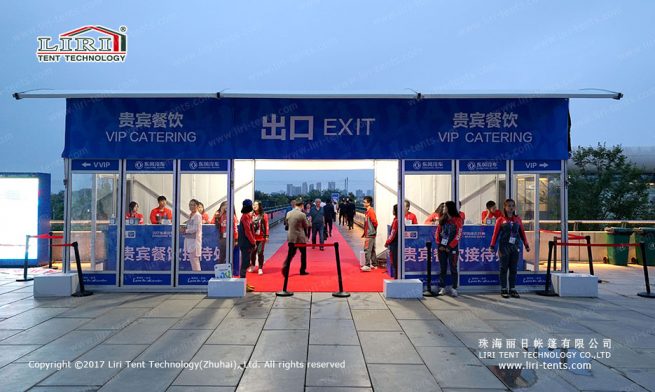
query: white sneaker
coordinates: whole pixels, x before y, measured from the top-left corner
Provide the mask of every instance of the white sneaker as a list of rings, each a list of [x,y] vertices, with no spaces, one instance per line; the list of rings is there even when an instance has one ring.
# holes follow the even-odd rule
[[[263,275],[263,270],[260,268],[258,271],[258,275]]]
[[[249,268],[248,266],[247,272],[251,272],[251,273],[255,271],[254,268],[254,266],[250,266]]]
[[[371,269],[373,269],[377,270],[378,268],[378,266],[372,266]]]
[[[369,272],[371,271],[371,267],[365,265],[361,267],[361,271],[364,272]]]
[[[441,288],[438,293],[438,295],[445,295],[447,292],[445,288]]]
[[[457,290],[453,288],[450,293],[451,296],[453,297],[457,297],[458,295],[458,294]]]

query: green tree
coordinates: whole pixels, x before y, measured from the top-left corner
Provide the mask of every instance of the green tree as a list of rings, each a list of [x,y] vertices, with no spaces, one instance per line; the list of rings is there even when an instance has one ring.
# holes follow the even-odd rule
[[[597,147],[580,147],[573,154],[572,159],[575,164],[569,171],[569,219],[603,220],[608,219],[643,219],[649,217],[651,208],[648,202],[648,185],[642,178],[642,171],[633,164],[628,161],[620,145],[609,148],[599,143]]]
[[[55,193],[51,194],[51,220],[64,220],[64,191],[60,191],[59,193]]]

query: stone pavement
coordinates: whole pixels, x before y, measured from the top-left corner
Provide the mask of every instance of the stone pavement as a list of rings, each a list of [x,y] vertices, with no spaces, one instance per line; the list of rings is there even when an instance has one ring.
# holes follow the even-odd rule
[[[314,391],[493,391],[500,390],[539,391],[632,391],[655,390],[655,301],[638,297],[634,293],[644,290],[640,266],[596,266],[599,275],[610,282],[601,284],[599,299],[543,297],[527,293],[520,299],[503,299],[495,294],[475,294],[414,300],[386,300],[378,293],[358,293],[341,300],[324,293],[298,293],[294,297],[278,298],[269,293],[250,294],[242,299],[207,299],[204,294],[99,293],[83,298],[33,299],[31,283],[15,283],[14,277],[0,271],[0,390],[5,391]],[[577,356],[566,364],[583,368],[564,370],[545,369],[540,360],[523,357],[535,354],[534,345],[554,343],[561,348],[569,338],[571,348],[562,353]],[[523,370],[500,369],[501,363],[521,363]],[[595,355],[596,359],[579,358],[585,351]],[[581,338],[585,346],[575,349],[574,341]],[[499,356],[519,355],[513,360]],[[590,348],[595,339],[599,348]],[[508,348],[514,338],[516,348]],[[583,271],[583,265],[573,267]]]

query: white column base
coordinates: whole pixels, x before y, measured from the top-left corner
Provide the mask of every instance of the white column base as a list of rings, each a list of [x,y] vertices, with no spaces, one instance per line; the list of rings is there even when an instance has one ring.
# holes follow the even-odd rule
[[[406,279],[390,280],[384,279],[384,289],[383,293],[386,298],[407,299],[405,298],[423,298],[423,284],[421,280],[417,279]]]
[[[68,297],[79,290],[79,282],[77,273],[63,273],[59,274],[53,274],[37,276],[34,277],[33,292],[34,297]]]
[[[552,282],[555,293],[562,297],[598,297],[598,277],[588,274],[568,273],[552,273]]]
[[[242,278],[235,278],[225,279],[211,278],[208,283],[208,298],[229,298],[244,297],[246,294],[246,280]]]

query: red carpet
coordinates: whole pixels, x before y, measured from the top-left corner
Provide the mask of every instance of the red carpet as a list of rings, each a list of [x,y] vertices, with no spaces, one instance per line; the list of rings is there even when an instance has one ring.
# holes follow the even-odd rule
[[[325,247],[325,251],[320,251],[317,245],[316,249],[307,248],[307,271],[309,275],[299,276],[300,260],[300,252],[296,253],[291,263],[287,290],[294,292],[338,292],[338,283],[334,247]],[[359,261],[352,249],[335,225],[331,236],[326,239],[326,243],[339,242],[341,266],[344,291],[349,292],[383,292],[383,279],[389,279],[385,269],[379,269],[361,273]],[[265,262],[263,276],[256,273],[248,273],[247,279],[248,283],[254,286],[256,292],[276,292],[282,289],[284,281],[281,269],[288,252],[288,244],[285,242],[272,257]]]

